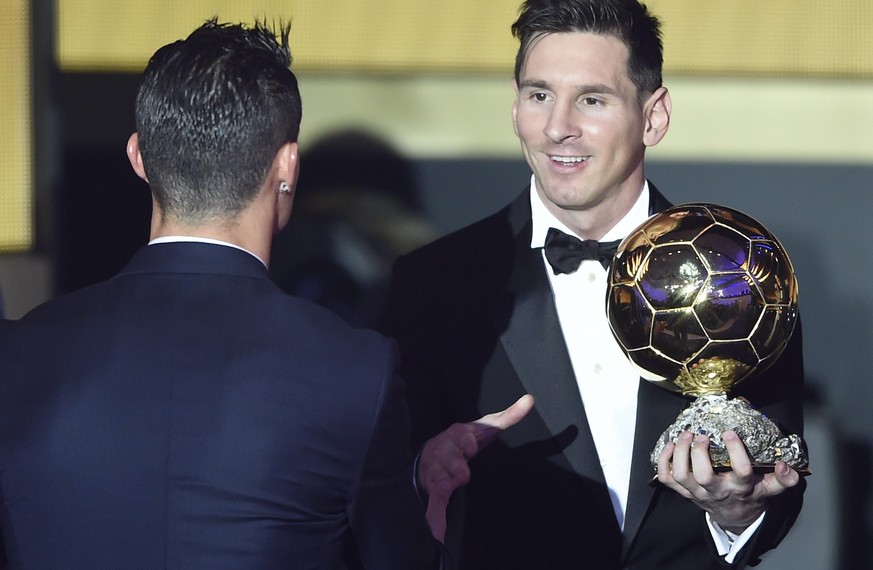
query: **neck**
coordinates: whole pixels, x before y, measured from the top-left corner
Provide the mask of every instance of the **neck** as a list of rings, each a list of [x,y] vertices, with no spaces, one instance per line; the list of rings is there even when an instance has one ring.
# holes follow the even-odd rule
[[[222,241],[238,246],[252,253],[269,265],[270,259],[270,252],[273,235],[270,230],[274,225],[260,221],[256,213],[248,209],[232,219],[223,219],[200,223],[187,223],[168,216],[163,216],[155,203],[153,211],[150,240],[167,236],[184,236],[206,238]]]
[[[544,203],[551,213],[582,239],[600,240],[625,217],[637,201],[643,189],[644,182],[640,182],[638,187],[633,190],[623,191],[608,196],[598,203],[588,207],[576,209],[569,209],[561,208],[544,199]]]

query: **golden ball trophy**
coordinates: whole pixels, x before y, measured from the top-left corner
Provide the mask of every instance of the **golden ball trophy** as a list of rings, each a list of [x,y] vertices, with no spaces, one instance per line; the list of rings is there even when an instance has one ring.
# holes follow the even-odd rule
[[[664,446],[686,430],[709,435],[711,460],[715,469],[730,469],[730,460],[721,436],[725,430],[734,430],[744,442],[755,467],[766,471],[782,460],[802,474],[809,474],[806,449],[798,435],[784,435],[774,423],[741,398],[728,398],[729,391],[740,381],[750,382],[779,357],[791,337],[797,318],[797,284],[792,265],[782,245],[770,231],[742,212],[712,204],[688,204],[673,207],[651,217],[620,243],[608,277],[607,312],[610,326],[619,344],[646,380],[694,399],[659,439],[651,456],[653,467]]]

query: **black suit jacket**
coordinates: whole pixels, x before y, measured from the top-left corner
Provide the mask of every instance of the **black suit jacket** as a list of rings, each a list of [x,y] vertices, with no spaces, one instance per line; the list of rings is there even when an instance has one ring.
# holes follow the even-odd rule
[[[532,220],[527,189],[513,203],[494,215],[403,257],[396,263],[383,329],[398,340],[403,358],[401,374],[407,382],[415,440],[422,443],[454,422],[467,422],[507,406],[526,392],[536,396],[533,412],[471,461],[472,482],[454,498],[447,542],[461,568],[475,570],[619,568],[699,570],[726,566],[716,551],[702,511],[676,493],[652,481],[654,473],[648,457],[657,438],[687,404],[687,399],[644,381],[640,383],[632,468],[625,526],[621,531],[615,518],[557,316],[540,252],[530,248]],[[738,390],[792,433],[802,433],[802,368],[799,330],[781,360],[765,375]],[[782,497],[769,508],[763,525],[736,565],[740,566],[776,544],[800,511],[801,489]],[[669,205],[652,185],[652,213]]]
[[[174,243],[145,247],[114,279],[43,304],[18,322],[4,322],[0,328],[0,534],[11,569],[272,569],[339,569],[344,551],[356,544],[365,568],[419,570],[437,565],[438,545],[432,538],[411,480],[408,416],[395,366],[395,346],[376,333],[352,330],[327,311],[282,293],[268,278],[266,269],[250,254],[228,247],[198,243]]]

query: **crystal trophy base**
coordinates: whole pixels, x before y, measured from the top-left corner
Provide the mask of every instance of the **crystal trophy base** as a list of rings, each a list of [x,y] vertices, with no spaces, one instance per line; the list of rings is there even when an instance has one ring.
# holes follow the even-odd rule
[[[773,422],[754,408],[743,398],[729,399],[726,394],[699,395],[691,404],[661,436],[650,456],[652,465],[657,468],[657,460],[667,443],[677,441],[682,432],[689,431],[697,435],[707,435],[710,439],[710,455],[713,466],[718,472],[731,469],[730,459],[722,437],[723,432],[730,430],[735,431],[744,443],[754,467],[761,471],[772,471],[777,461],[783,461],[803,475],[809,475],[807,455],[799,437],[793,434],[785,436]]]

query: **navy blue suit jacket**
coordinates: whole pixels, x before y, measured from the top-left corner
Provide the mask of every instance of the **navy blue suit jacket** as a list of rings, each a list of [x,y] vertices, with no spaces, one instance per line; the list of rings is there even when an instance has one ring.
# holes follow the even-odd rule
[[[654,472],[648,457],[658,437],[676,418],[689,400],[644,381],[640,383],[628,502],[624,529],[618,526],[566,348],[540,251],[530,249],[532,230],[528,189],[514,201],[497,213],[397,260],[383,327],[400,345],[413,425],[413,439],[421,443],[455,422],[468,422],[506,407],[527,392],[537,398],[533,411],[471,461],[471,483],[453,497],[446,539],[454,561],[464,570],[590,569],[699,570],[728,566],[717,554],[702,511],[674,491],[652,482]],[[803,370],[799,330],[781,359],[766,375],[742,385],[734,395],[743,395],[792,433],[802,433]],[[802,486],[782,496],[770,506],[762,526],[735,565],[748,563],[776,544],[792,523],[801,505]],[[652,185],[651,214],[670,206]]]
[[[439,550],[428,529],[412,481],[408,450],[409,425],[392,344],[376,333],[351,329],[326,310],[282,293],[269,279],[266,269],[253,256],[230,247],[198,243],[148,245],[113,279],[45,303],[17,322],[3,322],[0,328],[0,533],[10,569],[193,569],[322,569],[342,567],[343,553],[355,547],[366,568],[419,570],[436,566]]]

